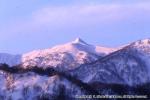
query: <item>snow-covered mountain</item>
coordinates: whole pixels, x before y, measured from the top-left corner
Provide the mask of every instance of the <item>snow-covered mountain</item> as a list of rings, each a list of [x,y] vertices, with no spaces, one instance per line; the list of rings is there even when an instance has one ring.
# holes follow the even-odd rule
[[[72,70],[72,74],[79,77],[79,79],[80,79],[87,83],[91,82],[96,81],[107,83],[115,83],[132,85],[137,84],[148,82],[150,81],[150,39],[146,39],[137,41],[129,44],[120,48],[115,49],[98,46],[91,45],[85,42],[82,39],[78,38],[73,41],[65,44],[56,46],[48,49],[31,51],[31,52],[24,54],[21,56],[18,55],[0,54],[0,61],[1,63],[5,63],[9,65],[22,64],[23,68],[27,68],[31,66],[46,67],[51,67],[49,66],[60,68],[60,70]]]
[[[97,60],[99,58],[104,56],[109,53],[114,51],[116,49],[107,48],[98,46],[94,46],[89,44],[85,42],[79,38],[76,39],[76,40],[65,44],[56,46],[48,49],[42,50],[37,50],[24,54],[23,53],[22,60],[23,66],[32,66],[36,65],[41,66],[50,66],[57,67],[59,66],[64,68],[71,69],[76,67],[82,64],[91,62]]]
[[[85,90],[81,87],[79,86],[83,86],[84,88],[84,84],[82,82],[70,81],[75,79],[71,78],[73,79],[68,79],[63,76],[64,75],[58,75],[48,76],[45,74],[44,76],[36,73],[30,72],[22,73],[16,74],[18,73],[13,74],[8,72],[2,71],[0,70],[0,92],[0,100],[61,100],[78,100],[76,97],[76,95],[83,95],[88,93],[86,93],[87,91],[89,86],[87,85],[85,89]],[[89,94],[90,96],[90,93]]]
[[[12,65],[21,64],[25,67],[30,66],[43,66],[41,67],[50,66],[54,66],[52,67],[60,66],[65,68],[70,69],[74,68],[82,64],[92,62],[98,59],[99,58],[104,56],[116,50],[118,49],[116,49],[103,47],[101,46],[97,46],[91,45],[85,42],[81,39],[80,38],[76,38],[74,41],[64,44],[53,47],[48,49],[38,50],[31,51],[31,52],[20,55],[16,55],[16,56],[8,54],[0,54],[0,63],[5,63],[12,66]]]
[[[140,40],[132,43],[123,48],[104,57],[90,64],[85,64],[74,70],[73,71],[72,73],[77,77],[87,83],[90,83],[95,81],[107,83],[112,83],[127,84],[133,86],[133,85],[145,83],[150,82],[150,39],[143,39],[145,40]]]
[[[24,54],[17,60],[21,65],[13,67],[9,67],[6,65],[0,65],[0,87],[1,85],[0,92],[0,100],[10,100],[8,99],[17,100],[61,100],[78,100],[76,96],[82,95],[101,94],[113,94],[118,95],[127,94],[138,95],[145,94],[150,94],[150,60],[150,39],[146,39],[137,41],[129,44],[120,48],[114,49],[91,45],[78,38],[76,40],[63,45],[59,45],[48,49],[42,50],[37,50]],[[3,54],[2,58],[6,57]],[[39,67],[32,67],[36,65]],[[16,64],[14,63],[7,63],[10,64]],[[87,98],[82,100],[88,100]],[[5,60],[6,62],[10,60]],[[46,67],[51,66],[53,67]]]
[[[38,50],[31,51],[31,52],[20,55],[14,56],[15,55],[4,54],[0,54],[0,63],[5,63],[12,66],[12,65],[21,64],[25,67],[30,66],[37,66],[41,67],[52,66],[54,67],[59,66],[64,68],[71,69],[76,67],[82,64],[92,62],[98,59],[99,58],[104,56],[110,53],[111,52],[115,51],[117,49],[103,47],[99,46],[97,46],[91,45],[83,41],[82,39],[78,38],[73,41],[68,43],[56,46],[48,49]]]

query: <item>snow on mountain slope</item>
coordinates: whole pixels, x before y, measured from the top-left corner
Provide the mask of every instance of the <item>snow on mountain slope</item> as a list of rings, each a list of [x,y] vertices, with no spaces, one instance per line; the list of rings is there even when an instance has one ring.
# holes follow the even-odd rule
[[[60,97],[59,95],[64,95],[66,99],[61,98],[63,100],[74,100],[75,96],[76,95],[80,95],[84,94],[84,91],[81,91],[81,87],[78,86],[74,83],[73,83],[62,76],[57,75],[51,76],[42,76],[32,72],[28,72],[20,74],[15,74],[4,72],[0,70],[0,80],[1,78],[0,85],[1,85],[0,92],[0,100],[60,100]]]
[[[63,67],[69,69],[67,68],[71,69],[80,65],[84,63],[91,62],[97,60],[97,59],[106,55],[110,53],[111,52],[115,51],[116,49],[107,48],[98,46],[94,46],[89,44],[85,42],[79,38],[78,37],[75,41],[62,45],[60,45],[53,47],[49,49],[41,50],[37,50],[27,53],[28,54],[23,54],[22,59],[23,66],[29,66],[27,65],[35,66],[33,65],[44,66],[55,66],[53,67],[59,66]]]
[[[13,55],[5,53],[0,53],[0,63],[5,63],[11,66],[15,65],[20,64],[21,60],[21,55]]]
[[[145,65],[148,66],[147,69],[149,72],[149,77],[150,75],[150,39],[143,39],[145,40],[140,40],[132,44],[132,47],[138,51],[136,52],[140,52],[139,56],[141,57],[144,62],[145,60]]]
[[[82,86],[85,85],[80,83],[81,82],[74,79],[76,78],[80,79],[82,83],[87,83],[89,84],[98,82],[106,84],[118,83],[121,84],[127,84],[131,86],[136,86],[134,85],[150,82],[150,43],[150,39],[140,40],[120,49],[121,50],[114,51],[114,49],[109,49],[102,47],[98,47],[90,45],[86,43],[80,39],[76,39],[76,41],[44,50],[39,50],[28,53],[23,55],[24,62],[23,65],[25,66],[29,65],[33,66],[34,64],[40,66],[44,65],[48,66],[55,66],[60,65],[62,69],[66,66],[67,68],[71,66],[75,67],[79,64],[84,64],[78,67],[67,72],[68,75],[73,75],[70,80],[62,74],[55,74],[51,76],[46,72],[41,74],[35,73],[40,71],[36,69],[36,72],[24,71],[20,70],[17,74],[17,71],[9,70],[4,71],[2,68],[6,69],[6,66],[2,67],[1,65],[0,76],[0,100],[40,100],[45,100],[44,98],[50,98],[46,100],[57,100],[60,96],[64,95],[67,100],[73,100],[69,97],[75,97],[75,95],[86,95]],[[110,93],[115,92],[110,90],[107,85],[104,87],[108,87],[102,91],[103,86],[101,83],[100,86],[102,88],[98,88],[94,85],[93,87],[96,87],[98,91],[105,94],[105,95]],[[88,58],[90,63],[86,63]],[[3,59],[6,55],[2,55]],[[126,90],[132,90],[131,88]],[[134,95],[137,92],[133,92]],[[15,61],[17,59],[14,57]],[[77,85],[78,82],[80,85]],[[87,85],[85,86],[88,89]],[[86,61],[84,60],[82,59],[86,59]],[[128,92],[129,94],[132,92]]]
[[[91,62],[97,60],[97,59],[106,55],[112,52],[117,50],[118,49],[109,48],[98,46],[94,46],[87,43],[82,40],[83,39],[78,38],[73,41],[65,44],[56,46],[48,49],[40,50],[35,50],[25,54],[19,55],[13,55],[2,53],[0,55],[0,63],[5,63],[11,66],[18,64],[22,64],[24,67],[29,66],[55,66],[53,67],[59,66],[63,66],[63,67],[68,69],[68,66],[70,66],[69,69],[71,69],[80,65],[84,63]]]
[[[132,43],[118,51],[111,53],[95,62],[90,64],[85,64],[76,69],[72,71],[73,76],[74,75],[85,82],[89,83],[92,82],[97,81],[105,83],[112,83],[127,84],[132,86],[138,84],[147,83],[145,82],[150,82],[150,39],[146,39],[144,40],[140,40],[136,42]]]

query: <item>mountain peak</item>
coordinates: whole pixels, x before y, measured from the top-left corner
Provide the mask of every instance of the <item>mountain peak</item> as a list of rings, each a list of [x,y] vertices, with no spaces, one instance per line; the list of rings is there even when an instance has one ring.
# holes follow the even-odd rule
[[[150,39],[148,37],[147,39],[143,39],[136,42],[135,41],[135,45],[139,46],[140,45],[150,45]]]
[[[140,40],[145,44],[150,44],[150,39],[148,38],[146,39]]]
[[[78,44],[88,44],[80,38],[79,37],[77,38],[73,41],[73,43]]]

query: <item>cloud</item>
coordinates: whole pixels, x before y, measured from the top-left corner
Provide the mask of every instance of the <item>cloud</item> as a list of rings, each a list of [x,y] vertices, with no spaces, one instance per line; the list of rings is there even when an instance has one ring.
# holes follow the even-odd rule
[[[33,32],[45,29],[52,30],[64,29],[71,28],[92,28],[95,26],[104,26],[116,24],[121,23],[123,23],[127,21],[134,21],[134,19],[137,23],[143,20],[149,20],[150,15],[149,13],[150,9],[149,5],[150,3],[149,2],[147,3],[143,3],[123,4],[117,4],[119,3],[113,4],[114,3],[110,4],[81,4],[58,6],[47,6],[39,9],[35,11],[33,11],[31,15],[29,15],[27,19],[20,19],[13,21],[15,22],[11,24],[6,27],[10,30],[5,29],[4,31],[13,33],[17,33],[22,32],[22,34],[24,33]]]

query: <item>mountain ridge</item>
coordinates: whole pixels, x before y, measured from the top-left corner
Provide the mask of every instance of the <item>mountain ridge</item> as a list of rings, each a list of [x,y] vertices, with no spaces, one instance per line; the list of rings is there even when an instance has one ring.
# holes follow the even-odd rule
[[[104,56],[116,50],[118,50],[113,48],[108,48],[100,46],[95,46],[87,43],[80,38],[76,38],[75,40],[68,43],[55,46],[47,49],[39,50],[34,50],[30,52],[20,55],[21,56],[20,59],[15,59],[20,61],[20,64],[23,64],[25,66],[32,65],[44,66],[42,65],[49,66],[55,66],[62,65],[62,63],[70,62],[67,64],[71,64],[69,63],[74,62],[74,66],[73,64],[72,67],[78,66],[86,62],[91,62],[96,60],[100,57]],[[15,64],[11,64],[11,65],[15,65],[19,63],[13,63]],[[4,58],[1,54],[0,57]],[[1,63],[5,63],[7,62],[2,62],[1,60]],[[52,62],[50,62],[46,61],[48,60]],[[8,62],[7,64],[9,64]]]
[[[77,76],[77,77],[85,82],[90,82],[98,80],[101,82],[110,83],[116,83],[127,84],[132,86],[136,84],[141,84],[150,81],[150,63],[149,65],[150,59],[150,44],[147,45],[145,45],[145,41],[145,40],[141,40],[140,39],[140,44],[141,42],[143,43],[144,41],[144,45],[142,44],[141,45],[137,45],[138,41],[132,43],[117,51],[111,53],[91,63],[90,63],[83,65],[74,70],[77,70],[72,72],[73,75]],[[114,77],[112,81],[111,77]],[[147,39],[146,40],[147,41],[148,41]],[[147,42],[146,43],[147,44]]]
[[[20,64],[12,67],[5,64],[0,64],[0,80],[1,78],[0,85],[1,85],[0,92],[0,100],[6,100],[10,99],[15,100],[59,100],[60,98],[64,100],[77,100],[76,95],[85,95],[89,94],[96,95],[120,95],[124,94],[131,95],[139,95],[143,94],[149,97],[150,89],[149,90],[150,84],[150,70],[147,68],[150,68],[149,61],[150,63],[150,48],[149,39],[137,41],[125,46],[121,47],[115,51],[110,52],[107,54],[103,55],[95,53],[95,46],[91,45],[87,43],[80,39],[76,39],[76,41],[67,43],[67,44],[57,46],[49,49],[30,52],[26,56],[25,64]],[[87,100],[86,98],[82,100]],[[102,51],[105,49],[101,49]]]

